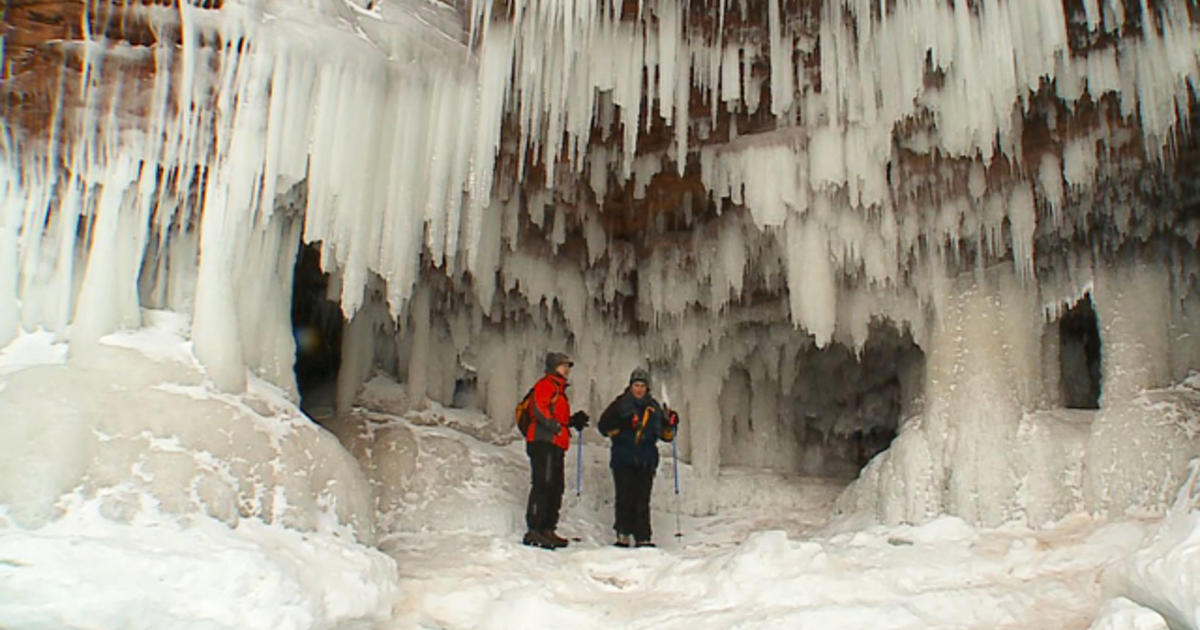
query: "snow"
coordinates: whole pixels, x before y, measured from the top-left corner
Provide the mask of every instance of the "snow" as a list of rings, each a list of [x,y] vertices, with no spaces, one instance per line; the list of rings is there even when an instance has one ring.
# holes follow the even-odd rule
[[[57,342],[54,334],[47,331],[39,331],[19,336],[3,348],[0,348],[0,375],[12,373],[22,369],[38,365],[53,365],[65,363],[68,352],[68,344],[64,342]]]
[[[104,628],[112,630],[159,627],[207,629],[231,628],[295,630],[342,627],[389,620],[400,592],[395,560],[379,552],[333,535],[306,533],[252,519],[242,520],[234,529],[216,520],[196,516],[181,524],[147,507],[131,524],[106,519],[98,502],[76,502],[57,520],[37,529],[0,528],[0,625],[10,628]]]
[[[168,515],[203,514],[233,526],[248,517],[301,530],[335,530],[367,542],[375,537],[368,488],[359,468],[332,436],[310,423],[280,389],[250,376],[247,393],[236,395],[219,391],[201,370],[182,335],[188,324],[178,314],[148,311],[143,316],[151,327],[102,338],[89,353],[51,364],[44,359],[61,354],[48,334],[20,336],[3,351],[5,369],[0,372],[0,408],[5,412],[0,428],[0,500],[12,521],[25,527],[36,527],[60,518],[64,510],[59,497],[78,490],[114,520],[129,520],[147,495]]]
[[[1140,606],[1128,599],[1121,597],[1110,601],[1098,619],[1090,626],[1088,630],[1169,630],[1162,616],[1153,610]]]
[[[222,394],[202,373],[185,337],[190,321],[176,312],[144,311],[140,318],[148,327],[103,337],[87,356],[67,358],[67,346],[45,331],[22,335],[0,351],[0,430],[5,448],[0,486],[0,626],[15,628],[328,628],[390,619],[400,590],[394,560],[363,544],[375,536],[368,487],[352,457],[333,438],[310,423],[278,388],[252,377],[244,395]]]

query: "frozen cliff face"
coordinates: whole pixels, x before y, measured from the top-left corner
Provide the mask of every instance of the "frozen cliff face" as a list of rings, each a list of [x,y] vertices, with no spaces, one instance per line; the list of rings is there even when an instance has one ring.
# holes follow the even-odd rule
[[[1189,2],[903,1],[885,6],[865,1],[601,4],[534,0],[451,8],[404,0],[365,3],[318,1],[119,6],[84,15],[80,39],[47,46],[68,61],[22,48],[11,85],[47,116],[6,115],[0,153],[0,344],[42,326],[84,357],[113,330],[138,327],[144,306],[189,313],[194,354],[218,389],[241,393],[252,376],[274,383],[293,399],[328,391],[321,408],[344,414],[377,370],[404,382],[409,405],[432,401],[481,407],[502,431],[517,398],[537,377],[546,350],[566,350],[577,358],[571,402],[594,413],[621,390],[632,367],[647,365],[687,421],[679,446],[703,480],[732,464],[847,475],[898,432],[922,471],[905,477],[906,515],[947,510],[990,522],[1015,512],[1020,483],[999,473],[1016,465],[990,446],[1038,434],[1021,419],[1061,405],[1063,384],[1095,366],[1104,383],[1097,403],[1106,408],[1200,368],[1197,322],[1196,138],[1191,125],[1200,38]],[[1095,302],[1101,358],[1089,360],[1046,329],[1086,294]],[[293,375],[298,340],[324,357],[301,393]],[[47,89],[24,88],[47,66],[62,78]],[[1051,412],[1046,432],[1078,437]],[[315,255],[321,269],[295,272],[297,258]]]

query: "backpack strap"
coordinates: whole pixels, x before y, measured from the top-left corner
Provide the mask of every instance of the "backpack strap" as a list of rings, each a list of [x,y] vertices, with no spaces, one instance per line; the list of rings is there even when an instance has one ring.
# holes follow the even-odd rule
[[[636,443],[640,443],[644,432],[648,424],[651,413],[655,411],[654,407],[647,406],[643,412],[640,424],[636,432],[635,441]]]

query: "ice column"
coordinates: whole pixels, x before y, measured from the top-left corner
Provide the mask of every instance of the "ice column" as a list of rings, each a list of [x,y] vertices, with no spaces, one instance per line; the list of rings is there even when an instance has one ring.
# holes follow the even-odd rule
[[[1102,371],[1101,408],[1111,401],[1129,398],[1144,389],[1166,385],[1170,380],[1170,353],[1168,332],[1171,319],[1169,278],[1165,267],[1144,263],[1137,263],[1128,267],[1104,269],[1098,272],[1094,296],[1101,339]]]
[[[1176,280],[1175,300],[1172,305],[1172,336],[1170,341],[1172,366],[1172,381],[1182,381],[1191,371],[1200,371],[1200,293],[1193,291],[1185,295],[1178,295],[1187,288],[1178,288],[1182,281]]]
[[[1117,267],[1101,268],[1097,273],[1094,301],[1100,326],[1102,365],[1101,410],[1093,423],[1086,447],[1082,492],[1087,510],[1101,515],[1114,510],[1156,510],[1168,505],[1181,480],[1189,459],[1200,454],[1200,437],[1196,436],[1187,415],[1196,413],[1195,401],[1177,392],[1153,390],[1170,382],[1170,356],[1171,299],[1169,274],[1164,267],[1143,261]]]
[[[0,168],[0,210],[0,347],[5,347],[16,335],[18,331],[19,312],[17,305],[18,269],[17,236],[22,208],[17,201],[23,197],[16,182],[7,168]]]
[[[1013,443],[1021,416],[1034,407],[1041,388],[1040,352],[1041,318],[1038,306],[1007,267],[999,267],[982,277],[967,274],[954,281],[950,295],[946,295],[927,353],[926,396],[928,406],[923,429],[934,448],[934,477],[944,479],[943,509],[969,520],[996,525],[1015,515],[1015,473],[1011,450],[1002,446]]]
[[[680,412],[688,422],[687,428],[681,431],[681,452],[688,454],[696,478],[692,483],[698,487],[716,482],[720,464],[721,436],[721,416],[719,396],[725,371],[713,363],[722,363],[713,355],[718,354],[710,349],[701,355],[695,365],[710,368],[692,370],[690,374],[684,374],[684,392],[686,396],[686,408]],[[701,494],[691,497],[696,502],[689,506],[692,512],[698,514],[711,513],[715,506],[714,498]]]
[[[409,376],[408,389],[410,404],[420,405],[427,394],[427,363],[431,359],[430,354],[432,350],[430,317],[431,309],[430,287],[421,284],[417,289],[410,308],[410,322],[413,338],[413,345],[408,372]]]

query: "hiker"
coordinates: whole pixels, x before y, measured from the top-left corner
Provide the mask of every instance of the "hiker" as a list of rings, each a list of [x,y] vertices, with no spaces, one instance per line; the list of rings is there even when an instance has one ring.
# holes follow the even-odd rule
[[[566,547],[569,541],[556,533],[564,488],[564,456],[570,445],[570,427],[580,431],[589,423],[589,416],[581,410],[571,414],[566,392],[568,376],[573,363],[566,354],[551,352],[545,358],[545,375],[533,386],[529,411],[532,420],[524,434],[531,467],[531,486],[526,513],[527,530],[522,544],[549,549]]]
[[[649,394],[650,376],[646,370],[637,367],[631,374],[628,387],[605,409],[598,424],[598,430],[611,439],[611,453],[610,462],[615,488],[615,528],[618,547],[652,547],[650,516],[650,500],[653,481],[659,460],[657,443],[660,439],[668,442],[674,439],[679,421],[678,415],[673,411],[665,413],[660,404]]]

